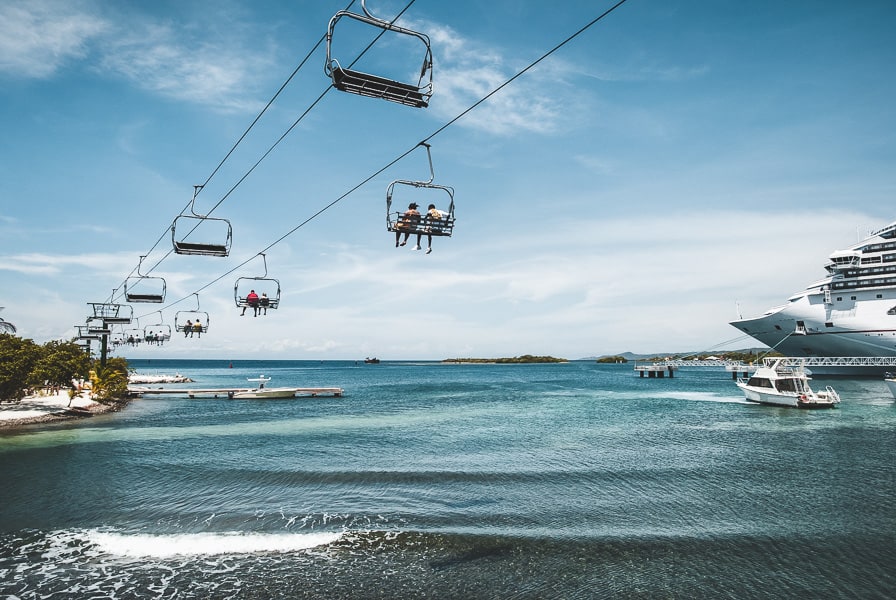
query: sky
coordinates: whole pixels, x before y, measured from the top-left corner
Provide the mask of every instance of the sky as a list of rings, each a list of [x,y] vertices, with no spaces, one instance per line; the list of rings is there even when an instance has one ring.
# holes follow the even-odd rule
[[[133,329],[174,324],[194,310],[209,315],[209,330],[199,339],[176,334],[162,347],[144,345],[115,351],[128,358],[429,360],[544,355],[573,359],[619,353],[718,352],[760,345],[728,324],[739,316],[756,316],[823,276],[827,255],[896,220],[896,37],[892,33],[896,3],[881,1],[628,0],[598,20],[616,1],[456,0],[369,0],[371,14],[428,36],[433,54],[433,94],[428,108],[415,108],[334,90],[325,71],[327,24],[350,0],[208,0],[182,1],[4,0],[0,5],[0,301],[0,316],[37,343],[70,339],[93,312],[92,303],[124,303],[123,286],[138,272],[166,283],[163,304],[132,303]],[[386,189],[394,180],[429,181],[454,190],[456,226],[452,237],[434,237],[432,254],[396,246],[386,227]],[[419,73],[424,47],[420,39],[343,17],[333,27],[331,57],[370,73],[410,82]],[[171,226],[189,214],[196,185],[203,185],[191,210],[233,230],[229,257],[173,255]],[[256,277],[260,287],[280,286],[280,306],[261,317],[241,316],[233,292],[240,279]],[[419,197],[427,205],[433,192],[404,185],[393,210]],[[431,171],[421,141],[431,146]]]

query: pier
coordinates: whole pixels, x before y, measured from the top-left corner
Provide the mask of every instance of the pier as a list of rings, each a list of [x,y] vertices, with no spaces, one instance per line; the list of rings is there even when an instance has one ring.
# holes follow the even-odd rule
[[[737,380],[739,375],[745,378],[767,360],[780,360],[782,366],[801,366],[817,372],[831,375],[844,374],[857,374],[874,375],[881,374],[885,371],[896,373],[896,357],[767,357],[752,363],[720,359],[700,360],[673,359],[656,361],[646,365],[636,365],[635,370],[642,378],[646,372],[649,377],[663,377],[665,371],[672,377],[673,370],[685,367],[701,367],[724,368],[732,374],[732,379]]]
[[[220,397],[231,398],[238,393],[255,391],[257,388],[236,388],[174,389],[134,387],[128,387],[129,395],[140,397],[150,395],[175,395],[186,396],[191,399],[199,397],[216,398]],[[344,392],[343,388],[333,387],[315,387],[313,388],[288,388],[295,397],[309,397],[326,396],[341,397]],[[283,391],[283,388],[276,388]]]
[[[671,364],[653,363],[646,365],[636,365],[634,369],[638,372],[640,377],[644,377],[646,372],[649,378],[664,378],[667,372],[670,379],[674,376],[674,370],[676,366]]]

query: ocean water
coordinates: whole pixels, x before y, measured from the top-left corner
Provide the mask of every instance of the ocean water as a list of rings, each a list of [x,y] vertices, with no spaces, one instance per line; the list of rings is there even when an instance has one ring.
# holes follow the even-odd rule
[[[164,388],[245,387],[247,377],[271,376],[270,386],[343,387],[345,396],[259,400],[167,396],[138,398],[121,412],[0,434],[0,596],[7,598],[564,598],[892,598],[896,589],[896,406],[882,380],[813,380],[813,386],[833,385],[844,400],[838,409],[812,411],[747,404],[725,370],[684,368],[671,379],[638,378],[630,365],[601,365],[586,361],[546,365],[462,365],[416,362],[233,361],[131,361],[140,374],[185,374],[196,381]]]

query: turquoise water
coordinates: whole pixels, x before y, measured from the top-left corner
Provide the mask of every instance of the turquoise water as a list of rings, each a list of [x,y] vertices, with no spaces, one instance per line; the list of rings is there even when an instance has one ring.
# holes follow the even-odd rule
[[[345,396],[269,400],[189,399],[185,395],[138,398],[120,412],[62,424],[34,426],[0,435],[0,477],[4,487],[0,517],[0,593],[11,598],[75,597],[125,598],[891,598],[896,585],[896,479],[892,456],[896,435],[896,406],[882,380],[813,380],[814,387],[832,384],[844,400],[837,410],[811,411],[746,404],[727,372],[711,369],[683,369],[672,379],[638,379],[630,366],[581,362],[551,365],[473,365],[288,361],[143,361],[131,361],[141,374],[184,374],[196,381],[164,388],[241,387],[260,373],[273,378],[268,386],[343,387]]]

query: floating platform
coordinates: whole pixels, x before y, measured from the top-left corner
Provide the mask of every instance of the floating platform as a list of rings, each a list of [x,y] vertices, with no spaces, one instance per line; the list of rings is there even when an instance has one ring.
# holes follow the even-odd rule
[[[257,392],[259,388],[220,388],[198,389],[176,389],[133,387],[128,387],[129,395],[140,397],[150,395],[178,395],[190,398],[216,398],[220,397],[229,398],[242,394]],[[341,397],[344,393],[343,388],[333,387],[298,388],[276,388],[276,392],[282,392],[276,396],[282,398],[295,397],[309,397],[326,396]],[[258,398],[265,398],[259,394]],[[262,390],[268,391],[263,387]]]

